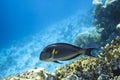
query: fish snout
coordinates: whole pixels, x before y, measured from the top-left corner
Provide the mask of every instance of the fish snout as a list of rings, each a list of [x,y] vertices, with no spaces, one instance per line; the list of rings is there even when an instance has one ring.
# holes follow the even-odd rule
[[[52,55],[48,52],[44,52],[42,51],[40,55],[40,60],[45,61],[47,61],[51,56]]]
[[[44,53],[42,52],[41,51],[39,59],[42,60],[43,60],[43,57],[42,57]]]

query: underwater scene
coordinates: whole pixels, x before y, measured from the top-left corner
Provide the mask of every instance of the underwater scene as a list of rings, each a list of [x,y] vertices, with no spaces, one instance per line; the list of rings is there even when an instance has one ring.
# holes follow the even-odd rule
[[[1,0],[0,27],[0,80],[120,80],[120,0],[33,0],[35,1],[29,0]]]

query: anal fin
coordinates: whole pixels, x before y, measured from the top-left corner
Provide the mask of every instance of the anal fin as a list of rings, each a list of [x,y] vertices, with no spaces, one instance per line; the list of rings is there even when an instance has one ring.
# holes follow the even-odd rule
[[[63,64],[61,62],[57,61],[52,61],[56,63]]]

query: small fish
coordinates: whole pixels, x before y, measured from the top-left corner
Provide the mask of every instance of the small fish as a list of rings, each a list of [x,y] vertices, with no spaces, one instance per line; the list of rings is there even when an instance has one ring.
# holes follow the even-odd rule
[[[72,59],[82,54],[84,54],[89,56],[96,57],[92,54],[91,53],[92,51],[93,53],[95,49],[95,53],[97,49],[98,50],[97,48],[90,48],[84,49],[70,44],[64,43],[56,43],[54,44],[48,45],[48,46],[44,48],[40,55],[40,60],[48,62],[52,62],[61,63],[58,61],[63,61]]]

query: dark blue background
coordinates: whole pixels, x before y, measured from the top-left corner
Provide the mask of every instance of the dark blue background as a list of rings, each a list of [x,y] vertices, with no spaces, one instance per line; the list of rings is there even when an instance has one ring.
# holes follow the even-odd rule
[[[91,0],[2,0],[1,4],[0,19],[0,48],[2,48],[6,46],[15,40],[18,40],[23,38],[29,35],[33,34],[42,30],[43,30],[43,28],[49,27],[49,25],[61,20],[70,16],[74,14],[78,11],[81,11],[81,13],[85,13],[83,12],[86,11],[88,7],[92,5],[92,4]]]

